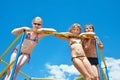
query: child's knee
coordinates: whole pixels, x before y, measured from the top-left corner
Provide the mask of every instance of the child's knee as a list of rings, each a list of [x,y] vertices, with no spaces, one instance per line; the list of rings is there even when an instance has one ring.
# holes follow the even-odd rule
[[[93,80],[99,80],[99,76],[95,75],[93,78]]]

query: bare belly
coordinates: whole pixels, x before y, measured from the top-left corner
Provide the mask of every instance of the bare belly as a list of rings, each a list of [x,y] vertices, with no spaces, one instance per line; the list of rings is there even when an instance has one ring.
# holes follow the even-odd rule
[[[72,53],[72,57],[83,56],[85,56],[85,54],[81,44],[75,43],[76,44],[72,44],[71,47]]]
[[[31,54],[33,49],[34,49],[34,48],[36,44],[36,42],[33,42],[35,41],[25,39],[22,45],[21,50],[22,53]]]
[[[97,57],[96,50],[96,48],[91,46],[91,47],[85,50],[84,50],[87,57]]]

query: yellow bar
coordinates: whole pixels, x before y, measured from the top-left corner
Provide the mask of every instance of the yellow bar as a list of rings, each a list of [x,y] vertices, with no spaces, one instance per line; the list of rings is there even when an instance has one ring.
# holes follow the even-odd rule
[[[107,67],[105,62],[104,57],[102,54],[102,50],[100,50],[100,54],[102,58],[102,62],[103,61],[105,67]]]
[[[59,79],[47,78],[31,78],[31,80],[57,80]]]
[[[20,71],[18,72],[27,78],[30,79],[31,77],[24,73],[25,72]]]
[[[8,69],[12,64],[13,66],[14,61],[10,63],[0,74],[1,77]],[[1,61],[5,62],[2,60],[1,60]]]
[[[103,50],[99,49],[100,53],[100,55],[102,59],[104,66],[103,68],[107,68],[107,67],[104,57],[102,53],[102,51]],[[104,80],[108,80],[106,79],[108,78],[103,69],[102,68],[102,72]]]
[[[81,75],[80,77],[73,79],[76,80],[85,80],[83,76]]]
[[[27,78],[30,78],[30,76],[29,76],[23,72],[21,71],[18,72]],[[3,64],[8,65],[10,65],[8,63],[2,60],[0,60]]]
[[[19,34],[15,39],[10,45],[4,52],[0,57],[0,60],[5,56],[12,47],[17,41],[21,36],[23,34]]]
[[[104,80],[107,80],[107,78],[103,69],[102,68],[102,72]]]

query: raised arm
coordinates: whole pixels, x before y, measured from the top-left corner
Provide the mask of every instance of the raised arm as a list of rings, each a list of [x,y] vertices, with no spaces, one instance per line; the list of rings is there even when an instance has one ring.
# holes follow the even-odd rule
[[[30,28],[26,27],[20,27],[22,28],[17,28],[13,29],[11,33],[14,34],[19,34],[25,30],[32,30]]]

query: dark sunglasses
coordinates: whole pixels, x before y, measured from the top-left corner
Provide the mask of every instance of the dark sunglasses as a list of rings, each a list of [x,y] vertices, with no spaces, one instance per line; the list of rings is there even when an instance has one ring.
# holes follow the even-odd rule
[[[41,26],[43,24],[37,23],[32,23],[35,25]]]

